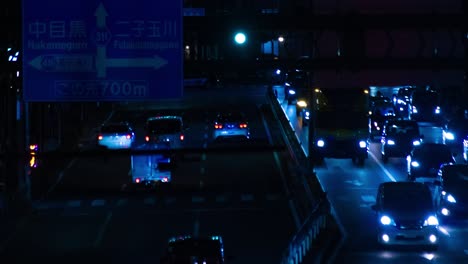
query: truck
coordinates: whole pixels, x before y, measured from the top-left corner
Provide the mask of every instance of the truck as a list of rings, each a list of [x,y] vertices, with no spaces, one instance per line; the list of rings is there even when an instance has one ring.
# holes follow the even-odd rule
[[[173,161],[170,155],[163,153],[157,153],[156,150],[168,150],[169,146],[166,144],[159,144],[147,143],[136,148],[134,152],[131,155],[131,180],[133,184],[142,185],[151,185],[171,182],[172,178]],[[155,150],[155,153],[151,153],[151,150]]]
[[[309,129],[312,129],[309,145],[312,156],[316,162],[321,163],[324,158],[351,158],[354,163],[362,166],[368,157],[369,141],[369,99],[370,101],[369,89],[357,87],[345,87],[341,88],[314,88],[311,92],[310,97],[314,100],[302,100],[298,101],[298,105],[303,125],[310,125]]]

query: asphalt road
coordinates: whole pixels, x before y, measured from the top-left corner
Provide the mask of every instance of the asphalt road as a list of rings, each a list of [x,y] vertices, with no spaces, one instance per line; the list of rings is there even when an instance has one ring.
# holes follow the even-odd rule
[[[376,234],[377,226],[377,220],[375,214],[370,207],[375,201],[378,185],[383,182],[390,181],[406,181],[406,160],[402,158],[392,158],[385,166],[380,159],[380,143],[371,143],[369,156],[364,167],[356,167],[350,159],[326,159],[324,165],[315,169],[319,179],[331,202],[333,207],[346,234],[344,242],[336,246],[337,253],[333,263],[464,263],[468,262],[468,220],[462,220],[449,223],[443,223],[440,227],[441,239],[438,251],[429,252],[423,249],[383,249],[378,247]],[[308,150],[308,127],[302,127],[295,113],[295,107],[283,101],[283,90],[282,86],[277,86],[278,94],[278,100],[296,132],[297,137],[302,141],[304,149]],[[439,128],[425,124],[421,131],[425,136],[425,141],[430,140],[436,142],[440,140],[441,132]],[[457,161],[461,163],[461,155],[457,155]]]
[[[278,163],[272,152],[203,152],[195,154],[187,154],[174,171],[171,188],[161,189],[129,191],[129,181],[130,159],[128,155],[93,157],[79,156],[72,161],[55,184],[50,186],[51,192],[47,199],[35,202],[35,214],[22,222],[4,246],[0,244],[1,258],[8,263],[30,263],[34,261],[61,261],[71,263],[103,259],[108,263],[157,263],[170,237],[180,235],[218,235],[223,236],[228,263],[278,263],[296,229],[284,188]],[[267,144],[269,140],[267,132],[269,128],[263,121],[259,106],[265,102],[265,87],[227,87],[225,93],[215,90],[201,94],[196,91],[187,95],[183,102],[167,101],[161,103],[137,104],[122,104],[122,108],[115,113],[110,121],[130,120],[136,128],[137,145],[143,144],[142,127],[146,118],[155,114],[181,114],[190,128],[186,133],[185,146],[202,149],[237,147]],[[229,109],[243,110],[248,118],[252,138],[247,142],[214,142],[211,138],[215,113]]]

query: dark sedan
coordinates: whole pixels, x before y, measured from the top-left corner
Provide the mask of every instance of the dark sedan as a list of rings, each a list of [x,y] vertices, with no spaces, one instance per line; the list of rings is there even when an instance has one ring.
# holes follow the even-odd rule
[[[413,181],[417,178],[432,178],[432,181],[436,177],[440,167],[444,164],[455,164],[455,160],[452,154],[450,149],[447,145],[443,144],[433,143],[426,143],[416,147],[415,147],[407,157],[407,165],[408,179]]]
[[[421,143],[421,137],[418,124],[416,121],[410,120],[390,120],[385,124],[382,135],[381,140],[381,148],[382,160],[385,164],[390,157],[406,157],[410,152],[414,146],[419,146]]]
[[[435,182],[436,188],[435,197],[437,198],[438,210],[439,214],[446,217],[462,216],[466,216],[468,213],[468,165],[464,164],[454,164],[450,165],[444,165],[440,168],[437,179]]]

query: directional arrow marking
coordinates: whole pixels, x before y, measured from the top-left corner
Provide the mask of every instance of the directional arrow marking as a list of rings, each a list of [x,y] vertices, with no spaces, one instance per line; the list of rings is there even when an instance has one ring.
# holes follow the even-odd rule
[[[97,27],[100,28],[105,28],[106,26],[106,18],[108,15],[108,14],[102,3],[103,2],[101,2],[95,12]]]
[[[155,55],[154,57],[150,58],[115,58],[107,59],[106,62],[106,66],[109,67],[129,67],[127,68],[134,67],[151,67],[155,69],[159,69],[167,64],[166,60],[160,57]]]

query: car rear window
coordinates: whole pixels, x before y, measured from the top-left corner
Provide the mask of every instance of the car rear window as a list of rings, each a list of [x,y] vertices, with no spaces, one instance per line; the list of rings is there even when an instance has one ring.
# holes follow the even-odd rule
[[[102,127],[101,128],[101,132],[104,133],[122,133],[129,132],[130,130],[128,126],[124,125],[107,125]]]
[[[154,120],[148,121],[147,125],[147,129],[149,133],[156,134],[167,134],[180,133],[182,130],[182,124],[180,120],[178,119],[158,119]]]

